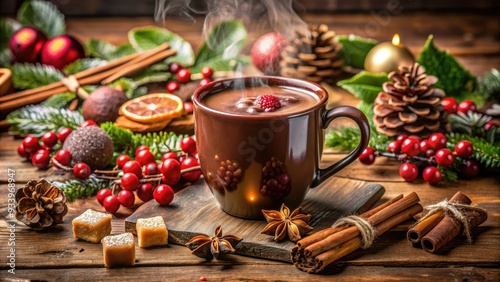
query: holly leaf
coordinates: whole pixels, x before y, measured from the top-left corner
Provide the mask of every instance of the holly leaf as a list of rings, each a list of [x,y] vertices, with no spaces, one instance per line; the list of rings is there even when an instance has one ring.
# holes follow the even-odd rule
[[[136,51],[132,46],[131,44],[127,43],[128,44],[124,44],[117,46],[115,50],[110,54],[108,59],[111,60],[113,60],[122,57],[132,54],[136,53]]]
[[[337,37],[338,42],[342,44],[343,47],[340,53],[344,61],[344,65],[359,69],[364,69],[364,64],[366,57],[369,52],[378,42],[374,40],[358,36],[352,34],[350,35],[343,35]]]
[[[96,67],[107,64],[109,62],[107,61],[102,59],[96,58],[81,58],[83,59],[79,59],[68,65],[63,69],[64,73],[68,75],[77,73],[84,70]]]
[[[64,78],[64,74],[60,71],[51,66],[39,64],[40,63],[34,64],[27,63],[21,64],[18,63],[8,68],[12,70],[12,80],[14,88],[21,89],[30,89],[39,87],[47,85],[51,83],[58,82]]]
[[[382,91],[382,84],[389,80],[386,73],[376,73],[362,72],[346,80],[342,80],[337,83],[338,86],[352,93],[356,97],[360,99],[367,104],[372,104],[377,97],[378,93]]]
[[[185,41],[182,37],[166,29],[152,26],[135,28],[129,31],[128,35],[129,41],[133,48],[138,52],[154,48],[164,43],[169,43],[170,47],[171,48],[177,51],[176,55],[167,58],[166,62],[171,62],[175,61],[184,66],[189,66],[193,64],[194,60],[194,53],[189,42]]]
[[[87,54],[93,57],[102,59],[109,60],[112,53],[116,51],[116,46],[108,42],[99,39],[91,38],[84,44],[85,51]]]
[[[43,31],[48,38],[64,34],[66,30],[64,15],[59,11],[55,5],[48,1],[25,1],[21,6],[17,14],[17,18],[22,25],[26,26],[30,26],[35,27]]]
[[[417,61],[426,68],[426,73],[436,76],[439,79],[435,86],[444,90],[447,96],[454,97],[458,100],[462,100],[467,94],[472,92],[475,90],[477,83],[477,79],[456,60],[452,55],[445,51],[440,51],[434,44],[433,37],[431,34],[427,40],[423,49],[421,52]]]
[[[206,64],[209,61],[215,62],[216,61],[226,61],[233,58],[236,58],[245,44],[248,36],[244,26],[240,21],[232,20],[222,22],[214,26],[210,31],[206,39],[200,47],[197,53],[194,67],[196,68]]]

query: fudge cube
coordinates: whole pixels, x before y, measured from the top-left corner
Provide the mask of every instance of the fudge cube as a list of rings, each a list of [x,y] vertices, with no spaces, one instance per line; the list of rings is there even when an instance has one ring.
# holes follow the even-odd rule
[[[102,239],[103,251],[104,265],[109,268],[113,267],[124,266],[130,266],[134,265],[135,261],[135,247],[134,238],[132,233],[124,233],[116,235],[108,235]]]
[[[168,232],[162,216],[156,216],[149,218],[142,218],[137,220],[136,227],[139,247],[144,248],[154,246],[164,245],[168,244]]]
[[[84,212],[84,213],[72,220],[73,232],[74,238],[77,238],[94,243],[99,243],[101,239],[110,234],[111,230],[111,223],[112,215],[92,210],[91,208]]]

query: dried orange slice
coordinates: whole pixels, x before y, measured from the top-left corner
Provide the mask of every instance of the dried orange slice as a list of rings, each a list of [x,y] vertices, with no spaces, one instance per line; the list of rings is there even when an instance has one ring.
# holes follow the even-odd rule
[[[152,123],[161,122],[181,116],[183,113],[183,102],[177,95],[162,93],[156,93],[152,94],[148,94],[128,101],[120,107],[119,113],[131,120],[142,123]]]

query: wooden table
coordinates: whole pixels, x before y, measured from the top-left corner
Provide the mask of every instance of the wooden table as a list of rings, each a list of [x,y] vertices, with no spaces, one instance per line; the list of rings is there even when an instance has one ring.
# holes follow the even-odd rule
[[[171,245],[167,247],[144,250],[136,248],[138,261],[134,268],[107,269],[103,267],[101,245],[77,241],[71,237],[71,220],[87,208],[101,209],[94,197],[78,200],[70,205],[64,224],[59,225],[49,231],[35,232],[18,223],[12,233],[9,228],[11,223],[6,222],[7,210],[8,169],[14,170],[16,187],[20,187],[32,178],[37,178],[45,172],[36,170],[30,163],[22,162],[17,155],[16,149],[20,142],[3,132],[0,136],[0,209],[3,217],[0,223],[0,279],[61,280],[173,280],[197,281],[203,275],[208,281],[233,280],[278,280],[282,281],[337,280],[400,280],[439,281],[460,280],[475,281],[500,279],[500,180],[497,172],[447,185],[430,186],[421,180],[408,184],[398,175],[398,162],[380,158],[371,166],[365,166],[356,161],[334,177],[362,180],[379,183],[386,188],[384,199],[414,191],[420,196],[422,205],[428,205],[449,197],[459,190],[471,197],[473,203],[489,211],[489,219],[474,231],[475,244],[469,246],[463,238],[455,239],[438,254],[429,254],[418,248],[414,248],[406,241],[404,229],[397,228],[381,236],[371,248],[356,252],[340,260],[337,267],[321,275],[311,275],[300,271],[289,264],[241,256],[232,255],[229,261],[218,261],[206,262],[190,254],[189,250],[182,246]],[[416,14],[392,16],[391,20],[372,36],[379,40],[388,41],[394,33],[399,32],[405,43],[414,53],[418,53],[428,34],[434,33],[438,47],[448,49],[468,68],[476,75],[481,75],[489,69],[500,66],[500,23],[495,16],[466,14],[438,14],[416,13]],[[126,33],[130,28],[154,23],[150,19],[100,18],[87,19],[68,19],[68,31],[83,40],[95,37],[118,43],[126,42]],[[306,21],[328,23],[340,34],[357,33],[364,30],[366,23],[375,22],[374,16],[353,14],[337,15],[305,15]],[[201,22],[194,24],[168,19],[166,27],[182,35],[196,47],[200,41]],[[133,210],[121,208],[113,220],[113,234],[124,230],[123,219]],[[343,104],[355,105],[357,101],[349,94],[339,90],[338,99]],[[15,248],[15,275],[8,273],[8,257],[11,247]],[[324,159],[325,164],[339,159],[345,154],[327,150]],[[252,40],[256,38],[256,30],[250,30]],[[9,239],[15,239],[15,246],[9,246]]]

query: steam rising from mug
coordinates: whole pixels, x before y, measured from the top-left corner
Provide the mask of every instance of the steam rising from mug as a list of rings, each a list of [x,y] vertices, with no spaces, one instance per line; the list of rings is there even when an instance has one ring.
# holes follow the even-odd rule
[[[271,29],[289,38],[293,35],[294,30],[298,29],[304,32],[308,32],[307,24],[296,14],[292,6],[294,0],[208,0],[204,1],[182,0],[156,0],[155,15],[155,20],[160,21],[165,21],[168,15],[178,16],[196,21],[192,15],[206,15],[203,28],[203,32],[205,36],[207,35],[213,25],[224,20],[237,19],[243,22],[248,29],[264,25],[269,25]],[[217,44],[217,42],[206,42],[210,45]],[[205,3],[204,7],[200,7],[203,2]]]

